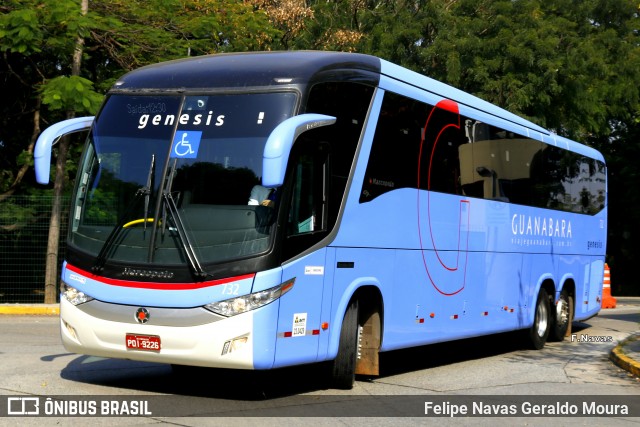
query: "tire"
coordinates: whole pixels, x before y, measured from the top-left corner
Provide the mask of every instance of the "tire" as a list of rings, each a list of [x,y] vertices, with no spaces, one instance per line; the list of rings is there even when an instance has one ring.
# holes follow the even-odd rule
[[[529,343],[532,348],[538,350],[543,348],[549,335],[550,329],[550,306],[548,294],[545,289],[541,288],[538,295],[535,308],[534,321],[532,326],[529,331]]]
[[[333,363],[332,376],[332,387],[347,390],[351,389],[355,382],[355,371],[357,359],[359,334],[358,311],[358,300],[351,300],[344,317],[340,334],[338,352],[336,358]]]
[[[571,333],[571,325],[573,318],[573,297],[565,290],[563,290],[553,310],[552,310],[550,334],[549,338],[554,341],[563,341],[566,336]]]

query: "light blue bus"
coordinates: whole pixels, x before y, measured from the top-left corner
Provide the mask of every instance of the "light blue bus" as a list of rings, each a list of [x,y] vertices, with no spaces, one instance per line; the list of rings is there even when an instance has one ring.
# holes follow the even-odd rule
[[[128,73],[113,86],[97,116],[74,119],[51,126],[40,137],[35,152],[37,180],[45,184],[49,180],[51,146],[60,135],[90,128],[72,199],[67,257],[62,270],[60,322],[63,342],[69,351],[83,354],[185,365],[263,370],[333,360],[333,384],[341,389],[353,387],[355,375],[377,376],[380,352],[520,329],[534,348],[542,348],[548,338],[563,340],[573,321],[593,317],[600,309],[607,226],[606,166],[602,155],[595,150],[559,136],[480,99],[376,57],[357,54],[322,52],[280,52],[213,55],[157,64]]]

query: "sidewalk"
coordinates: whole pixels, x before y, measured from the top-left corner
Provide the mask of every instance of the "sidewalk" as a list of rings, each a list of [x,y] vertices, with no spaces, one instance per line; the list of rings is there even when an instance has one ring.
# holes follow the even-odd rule
[[[640,333],[636,333],[631,335],[617,345],[610,353],[609,358],[614,364],[640,378]],[[59,304],[0,304],[0,315],[59,315]]]
[[[640,378],[640,334],[637,333],[630,336],[617,345],[611,352],[609,358],[614,364]]]
[[[59,304],[0,304],[0,315],[59,315]]]

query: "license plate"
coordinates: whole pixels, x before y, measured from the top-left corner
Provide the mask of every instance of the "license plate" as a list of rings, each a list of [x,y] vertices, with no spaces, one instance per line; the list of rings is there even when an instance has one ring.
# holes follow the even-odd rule
[[[126,348],[133,350],[152,351],[159,352],[161,349],[161,341],[159,336],[142,335],[132,334],[126,334]]]

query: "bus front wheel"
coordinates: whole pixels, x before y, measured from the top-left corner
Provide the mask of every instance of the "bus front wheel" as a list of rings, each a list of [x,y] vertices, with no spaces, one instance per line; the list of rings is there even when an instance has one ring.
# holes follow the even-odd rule
[[[358,320],[358,300],[354,299],[350,303],[347,309],[342,323],[342,327],[340,333],[338,351],[336,358],[333,363],[332,378],[332,386],[339,389],[351,389],[355,382],[355,373],[360,335],[360,326]]]
[[[541,288],[537,298],[535,310],[534,321],[532,326],[529,331],[529,340],[532,347],[537,350],[541,349],[544,347],[550,331],[550,304],[548,294],[545,289]]]

